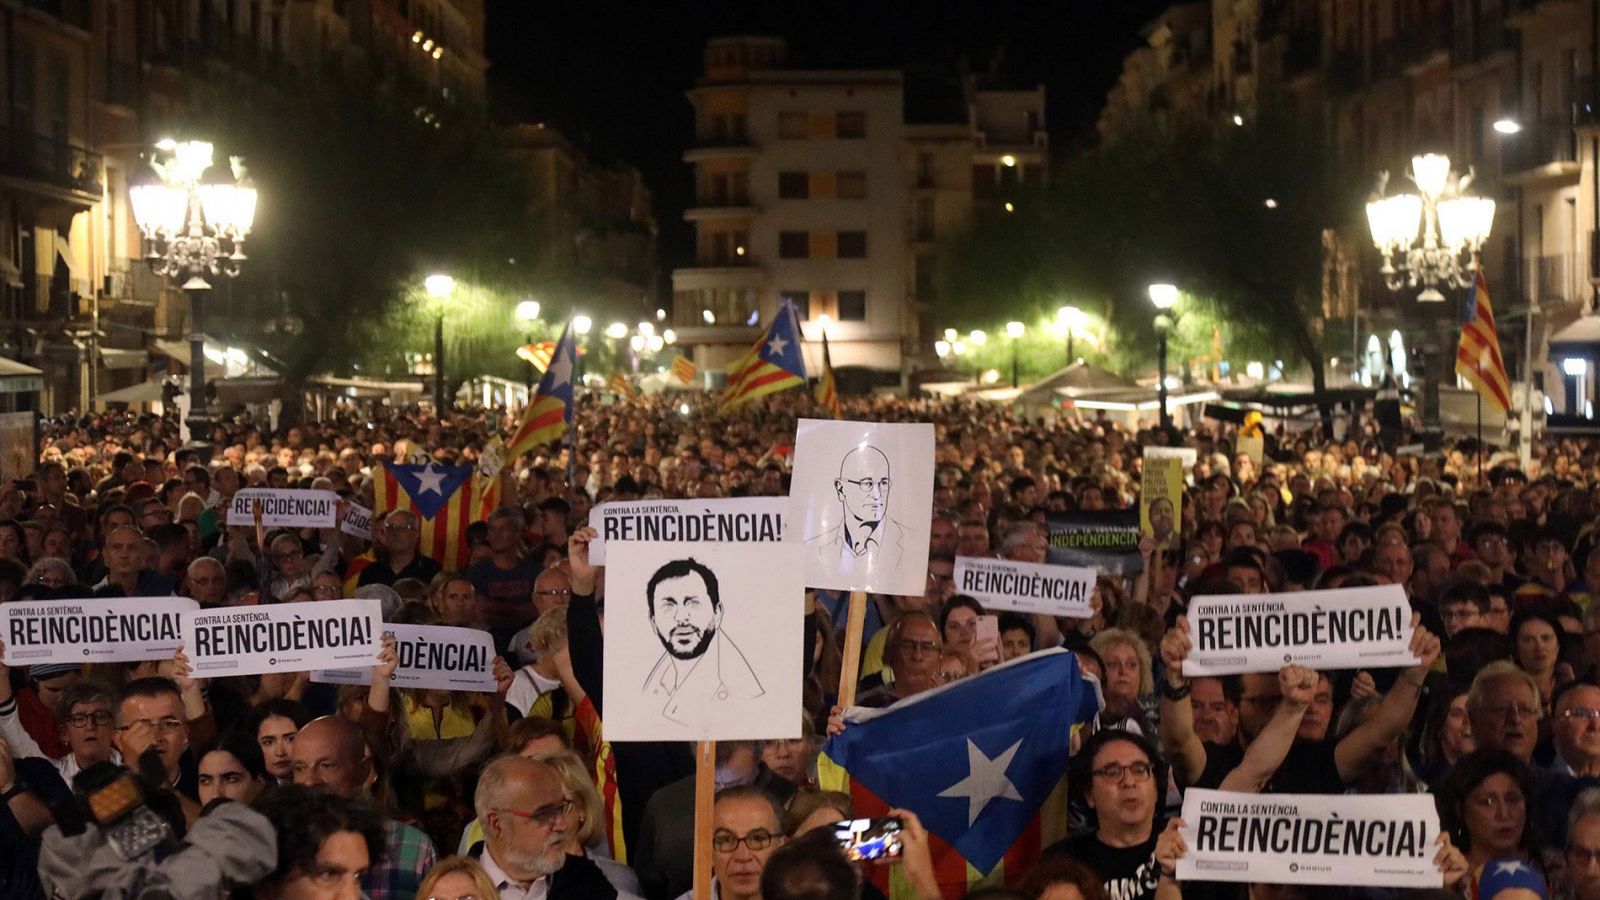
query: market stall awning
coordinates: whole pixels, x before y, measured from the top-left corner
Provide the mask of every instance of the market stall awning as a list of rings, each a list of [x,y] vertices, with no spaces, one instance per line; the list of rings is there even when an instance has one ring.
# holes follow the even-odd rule
[[[149,365],[149,356],[148,351],[141,349],[127,349],[103,347],[99,351],[102,366],[109,370],[120,370],[144,368]]]
[[[132,405],[136,404],[160,402],[162,398],[162,382],[153,380],[139,383],[112,391],[100,394],[95,398],[97,402],[109,404],[119,403]]]
[[[1550,352],[1580,350],[1593,352],[1600,344],[1600,315],[1582,316],[1549,338]]]
[[[43,372],[39,369],[0,356],[0,393],[28,393],[42,391],[44,387]]]

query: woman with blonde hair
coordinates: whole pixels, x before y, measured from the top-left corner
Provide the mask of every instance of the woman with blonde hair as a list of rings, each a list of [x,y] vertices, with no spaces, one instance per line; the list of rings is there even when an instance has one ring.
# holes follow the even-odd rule
[[[421,900],[460,900],[465,897],[474,900],[500,900],[499,892],[480,863],[476,860],[466,856],[451,856],[440,860],[430,869],[421,883],[415,896]]]

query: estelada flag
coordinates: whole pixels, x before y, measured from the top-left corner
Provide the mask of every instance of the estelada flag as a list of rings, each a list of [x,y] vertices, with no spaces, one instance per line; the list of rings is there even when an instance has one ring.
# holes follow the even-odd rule
[[[573,378],[576,366],[575,340],[569,323],[562,333],[556,345],[556,349],[516,430],[505,442],[507,460],[514,460],[519,456],[564,435],[570,425],[573,415]]]
[[[609,380],[609,389],[620,397],[626,399],[632,399],[635,395],[633,386],[624,372],[616,370]]]
[[[693,361],[683,356],[677,356],[672,363],[671,370],[674,376],[681,382],[685,384],[692,384],[697,375],[697,366]]]
[[[974,884],[1015,884],[1040,857],[1043,849],[1065,837],[1068,819],[1066,779],[1072,727],[1098,713],[1098,696],[1081,675],[1073,652],[1059,649],[1029,655],[968,678],[914,696],[882,710],[849,710],[846,731],[828,740],[817,765],[822,789],[849,791],[858,817],[879,817],[896,807],[913,811],[928,829],[936,877],[945,896],[961,896]],[[871,879],[894,898],[915,896],[897,867],[875,867]]]
[[[842,417],[838,393],[826,332],[822,333],[823,357],[823,371],[815,390],[815,396],[819,404],[828,411],[830,416],[836,420]]]
[[[467,567],[469,553],[465,532],[471,523],[484,517],[472,466],[444,466],[429,462],[422,464],[384,463],[382,477],[374,481],[375,517],[391,510],[411,510],[418,516],[420,523],[418,552],[435,560],[447,571],[456,571]]]
[[[796,312],[792,304],[785,301],[779,308],[774,320],[759,340],[743,355],[727,367],[729,382],[719,404],[720,411],[727,412],[761,396],[806,383],[806,370],[800,346]]]
[[[556,342],[548,341],[543,341],[523,345],[517,349],[517,356],[532,365],[542,373],[547,370],[556,348]]]
[[[1468,292],[1456,362],[1456,372],[1469,382],[1489,405],[1509,413],[1511,402],[1509,382],[1500,348],[1488,289],[1480,266],[1475,269],[1473,286]]]

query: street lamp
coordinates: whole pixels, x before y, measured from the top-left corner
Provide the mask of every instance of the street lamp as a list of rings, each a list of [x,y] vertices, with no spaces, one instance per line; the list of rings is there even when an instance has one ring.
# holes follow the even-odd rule
[[[572,329],[576,336],[574,352],[577,358],[578,380],[581,385],[586,367],[586,354],[578,353],[576,344],[581,342],[587,349],[587,336],[593,328],[593,320],[587,315],[574,315],[571,321]]]
[[[1074,346],[1074,330],[1077,324],[1082,318],[1082,312],[1077,307],[1068,305],[1058,308],[1057,320],[1065,330],[1067,354],[1067,365],[1071,365],[1075,361]]]
[[[532,323],[538,320],[541,310],[540,302],[530,299],[519,302],[514,309],[515,318],[523,323],[526,330],[526,337],[525,344],[532,344],[534,340],[534,335],[532,331]],[[534,373],[531,363],[525,374],[525,380],[529,393],[530,403],[534,386]]]
[[[1476,259],[1491,230],[1495,207],[1493,199],[1468,195],[1465,190],[1474,177],[1471,169],[1463,176],[1452,177],[1449,158],[1439,153],[1414,156],[1410,178],[1421,193],[1382,196],[1389,175],[1383,172],[1377,192],[1366,206],[1371,237],[1383,257],[1382,273],[1389,291],[1398,291],[1405,287],[1423,288],[1417,299],[1422,302],[1444,302],[1440,287],[1463,289],[1472,284]]]
[[[424,288],[429,297],[433,299],[435,308],[434,360],[435,390],[435,413],[442,421],[446,408],[446,398],[443,329],[445,303],[454,291],[455,282],[452,276],[445,274],[431,274],[424,279]]]
[[[253,222],[259,196],[249,183],[240,157],[230,157],[231,180],[202,181],[213,162],[213,145],[202,141],[176,142],[167,139],[156,146],[165,158],[153,154],[150,163],[159,180],[130,187],[129,195],[135,221],[148,245],[145,257],[153,272],[178,284],[187,296],[190,355],[190,406],[191,442],[204,443],[194,427],[207,425],[203,315],[203,299],[212,286],[206,276],[237,277],[246,258],[242,248]]]
[[[1172,426],[1168,405],[1168,392],[1166,379],[1167,361],[1167,335],[1172,323],[1169,313],[1178,300],[1178,290],[1174,285],[1165,283],[1155,283],[1148,286],[1148,294],[1152,303],[1158,312],[1155,322],[1158,335],[1158,392],[1160,428],[1164,431],[1170,431]]]
[[[1011,380],[1013,389],[1019,387],[1018,339],[1022,336],[1025,330],[1024,324],[1019,321],[1009,321],[1006,326],[1006,331],[1010,340],[1011,350]]]

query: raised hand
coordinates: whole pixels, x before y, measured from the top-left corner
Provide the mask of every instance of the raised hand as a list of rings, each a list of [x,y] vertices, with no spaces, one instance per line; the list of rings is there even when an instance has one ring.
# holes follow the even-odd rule
[[[1180,615],[1172,628],[1168,630],[1161,641],[1160,654],[1165,666],[1166,677],[1173,687],[1181,687],[1187,680],[1182,673],[1183,664],[1192,649],[1191,633],[1187,617]]]
[[[589,548],[591,541],[598,537],[598,533],[593,527],[583,527],[575,531],[568,539],[568,559],[571,570],[572,595],[593,595],[597,578],[597,570],[589,561]]]

